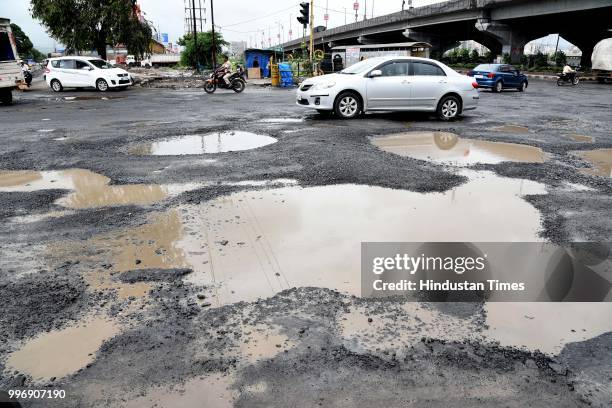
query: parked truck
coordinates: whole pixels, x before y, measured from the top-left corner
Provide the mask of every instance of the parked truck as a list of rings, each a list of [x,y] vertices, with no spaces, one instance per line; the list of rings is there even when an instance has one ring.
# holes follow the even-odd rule
[[[136,60],[132,54],[127,56],[126,64],[131,67],[140,65],[142,67],[146,68],[150,68],[156,66],[169,66],[178,64],[180,61],[180,54],[153,54],[147,56],[140,61]]]
[[[592,56],[592,69],[599,83],[612,82],[612,38],[601,40],[595,47]]]
[[[12,91],[20,86],[25,84],[25,82],[16,47],[16,42],[10,26],[10,20],[4,18],[0,18],[0,101],[4,104],[12,104]]]

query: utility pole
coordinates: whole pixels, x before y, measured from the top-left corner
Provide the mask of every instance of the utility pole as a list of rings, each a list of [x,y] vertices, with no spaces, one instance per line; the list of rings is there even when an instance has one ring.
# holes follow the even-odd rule
[[[314,0],[310,0],[310,59],[312,65],[314,62]],[[313,67],[313,72],[314,70],[314,65]]]
[[[216,45],[215,32],[214,11],[213,0],[210,0],[211,15],[212,35],[212,56],[213,60],[212,62],[213,66],[213,70],[217,69],[216,68],[216,63],[217,59],[216,54]]]
[[[344,9],[344,25],[347,25],[347,10],[345,6]]]
[[[197,42],[197,31],[196,10],[196,0],[192,0],[192,9],[193,25],[194,47],[195,67],[196,71],[200,72],[199,71],[198,51]]]
[[[363,19],[364,21],[367,20],[367,0],[364,0],[364,17]]]

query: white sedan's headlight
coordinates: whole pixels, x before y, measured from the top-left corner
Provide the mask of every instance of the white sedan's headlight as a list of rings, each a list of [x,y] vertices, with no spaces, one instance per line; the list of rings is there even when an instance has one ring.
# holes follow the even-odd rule
[[[335,86],[337,84],[334,82],[322,82],[314,85],[312,89],[315,90],[322,90],[331,88]]]

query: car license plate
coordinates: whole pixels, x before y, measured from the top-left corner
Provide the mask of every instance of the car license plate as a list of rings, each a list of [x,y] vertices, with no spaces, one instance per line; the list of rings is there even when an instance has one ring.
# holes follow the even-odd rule
[[[474,78],[477,79],[482,79],[485,77],[482,75],[475,75]]]

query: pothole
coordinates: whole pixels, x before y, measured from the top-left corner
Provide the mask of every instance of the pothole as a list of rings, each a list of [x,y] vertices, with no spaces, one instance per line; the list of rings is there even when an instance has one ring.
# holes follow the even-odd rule
[[[302,118],[267,118],[259,120],[260,123],[300,123],[304,121],[304,119]]]
[[[581,169],[580,171],[586,174],[607,177],[612,177],[612,149],[595,149],[597,150],[583,151],[572,152],[590,163],[594,167],[586,169]]]
[[[110,179],[102,175],[83,169],[69,169],[58,171],[0,171],[0,192],[28,192],[52,189],[58,189],[73,190],[73,192],[57,200],[55,204],[68,208],[78,209],[128,205],[146,205],[161,201],[169,196],[178,194],[193,188],[193,185],[171,185],[167,186],[138,184],[128,185],[109,185]]]
[[[100,318],[94,318],[82,322],[78,325],[45,333],[28,341],[18,350],[9,355],[6,364],[10,368],[29,375],[36,379],[47,380],[54,377],[61,378],[77,371],[93,361],[94,355],[105,340],[109,339],[118,333],[119,327],[113,322]]]
[[[529,129],[527,127],[516,125],[501,125],[503,126],[498,126],[491,128],[492,131],[508,133],[529,133]]]
[[[112,261],[114,271],[155,268],[189,268],[194,271],[183,279],[207,288],[206,301],[218,305],[268,297],[291,287],[325,287],[356,295],[361,294],[360,259],[361,242],[425,242],[448,241],[470,242],[521,241],[525,242],[542,241],[539,237],[541,219],[538,211],[521,197],[526,195],[546,193],[544,185],[526,180],[499,177],[493,173],[462,170],[470,182],[445,193],[422,194],[408,191],[358,185],[345,185],[305,188],[292,186],[259,191],[240,192],[199,205],[184,205],[151,217],[147,225],[118,231],[100,238],[91,239],[81,244],[110,250],[114,253]],[[108,256],[104,253],[99,263],[107,262]],[[508,223],[505,217],[511,217],[516,222]]]
[[[612,330],[612,303],[541,303],[486,303],[486,312],[488,329],[483,333],[489,338],[499,342],[503,346],[509,346],[524,347],[532,350],[536,349],[549,354],[558,354],[565,344],[592,338]]]
[[[403,156],[417,159],[463,166],[480,163],[489,164],[495,164],[508,161],[526,163],[544,163],[546,154],[540,149],[532,146],[517,144],[467,139],[463,139],[452,133],[442,132],[408,132],[399,134],[377,137],[370,139],[373,144],[382,150]]]
[[[219,132],[197,135],[186,135],[141,145],[131,148],[129,153],[141,155],[193,155],[219,153],[249,150],[269,145],[277,142],[277,139],[269,136],[240,131],[229,131],[225,132]]]
[[[579,134],[569,134],[568,137],[573,140],[579,142],[585,142],[590,143],[594,141],[593,137],[585,135]]]

